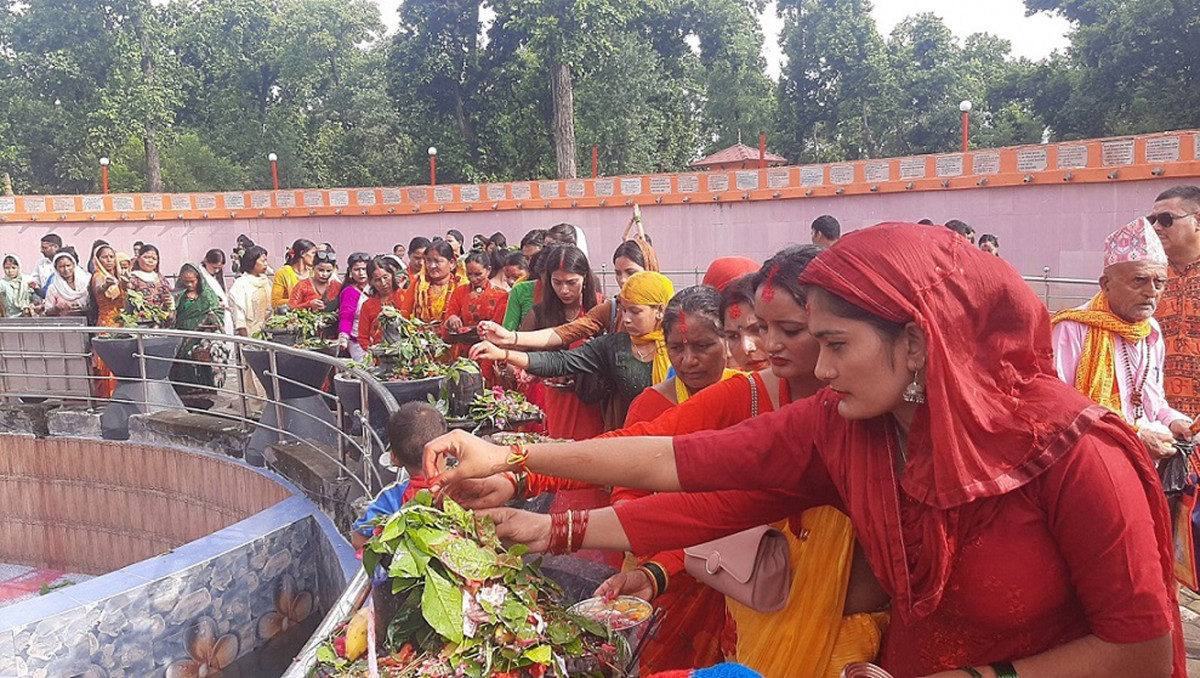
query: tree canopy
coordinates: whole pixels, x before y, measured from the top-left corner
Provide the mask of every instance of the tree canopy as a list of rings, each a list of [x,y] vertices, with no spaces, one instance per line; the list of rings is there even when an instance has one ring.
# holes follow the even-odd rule
[[[770,147],[796,163],[949,151],[958,147],[960,99],[974,102],[972,142],[980,147],[1157,131],[1194,125],[1200,48],[1200,0],[1025,0],[1027,11],[1057,13],[1072,21],[1069,49],[1037,62],[1014,58],[1008,42],[988,33],[958,38],[933,14],[915,14],[883,36],[871,17],[870,0],[778,0],[784,61],[777,81],[767,77],[759,15],[767,9],[763,0],[405,0],[398,9],[399,30],[387,35],[374,0],[10,0],[0,12],[0,168],[20,193],[72,193],[98,190],[98,158],[110,157],[112,191],[196,191],[270,188],[269,153],[276,153],[285,186],[400,185],[428,181],[427,147],[438,147],[440,181],[498,181],[587,174],[595,144],[602,174],[678,171],[708,152],[767,133]]]

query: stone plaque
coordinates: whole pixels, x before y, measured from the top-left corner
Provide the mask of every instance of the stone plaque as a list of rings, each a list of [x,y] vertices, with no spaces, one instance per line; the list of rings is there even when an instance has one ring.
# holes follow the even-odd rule
[[[58,212],[73,212],[75,208],[75,201],[73,197],[67,196],[55,196],[52,201],[53,211]],[[150,199],[157,198],[161,205],[161,196],[145,196],[143,199],[143,209],[152,209],[145,207],[145,203]]]
[[[864,165],[864,177],[867,182],[885,182],[890,181],[890,163],[886,161],[869,162]]]
[[[465,202],[476,202],[480,201],[481,189],[479,185],[467,185],[460,187],[460,199]]]
[[[800,172],[801,186],[819,186],[824,184],[824,166],[808,166],[801,168]]]
[[[25,213],[30,213],[45,212],[47,208],[47,202],[45,198],[41,197],[32,197],[23,199],[23,205]],[[128,199],[132,202],[132,198]]]
[[[596,196],[605,197],[609,197],[614,195],[614,179],[599,179],[594,181],[594,190]]]
[[[927,165],[925,157],[919,158],[904,158],[899,161],[899,175],[901,180],[916,179],[922,179],[926,177],[926,169]]]
[[[15,212],[15,198],[13,197],[5,196],[0,198],[0,213],[11,213]]]
[[[527,200],[532,198],[532,185],[529,183],[514,183],[511,188],[512,198],[516,200]]]
[[[434,201],[440,203],[453,202],[453,189],[449,186],[438,186],[433,188],[433,193]]]
[[[336,207],[345,207],[349,205],[349,192],[345,190],[331,190],[329,193],[329,201],[331,206]]]
[[[1146,162],[1151,163],[1166,163],[1180,161],[1180,139],[1177,135],[1167,137],[1158,137],[1146,139],[1145,145]]]
[[[1017,170],[1021,172],[1034,172],[1047,170],[1048,164],[1048,152],[1046,148],[1026,148],[1017,150]]]
[[[169,199],[170,207],[171,210],[192,210],[192,201],[190,195],[171,195]],[[100,207],[96,209],[103,209]]]
[[[542,198],[551,199],[560,197],[560,192],[559,183],[556,181],[543,181],[538,184],[539,196]]]
[[[202,210],[209,210],[216,209],[216,195],[195,195],[196,208]],[[116,208],[116,203],[114,200],[114,208]]]
[[[640,195],[643,189],[641,178],[621,178],[621,195]]]
[[[1060,169],[1075,168],[1085,168],[1088,164],[1088,148],[1085,146],[1059,146],[1057,156],[1057,166]]]
[[[736,175],[736,184],[738,190],[756,190],[759,186],[759,171],[739,171]]]
[[[974,153],[972,156],[972,174],[978,175],[991,174],[998,174],[1000,170],[1000,155],[997,153]]]
[[[296,205],[295,192],[289,191],[275,193],[275,199],[277,207],[284,208],[294,208]]]
[[[566,182],[566,195],[570,198],[580,198],[585,196],[586,192],[586,184],[584,181],[575,180]]]
[[[143,211],[160,211],[163,207],[163,197],[160,195],[143,195],[141,201],[141,207]]]
[[[113,204],[114,211],[132,211],[135,209],[133,196],[114,196],[112,200]],[[200,196],[210,198],[215,204],[215,196]],[[42,200],[43,206],[40,211],[44,211],[44,200]],[[27,211],[34,211],[29,209],[27,200]]]
[[[769,169],[767,173],[767,182],[768,188],[775,189],[786,188],[790,186],[790,181],[791,173],[789,169],[783,168]]]
[[[104,207],[103,198],[100,196],[84,196],[82,200],[82,206],[85,211],[103,211]]]
[[[677,179],[677,183],[678,191],[682,193],[694,193],[699,191],[699,175],[680,175]]]
[[[491,184],[486,186],[486,193],[488,201],[498,201],[507,199],[507,186],[504,184]]]
[[[650,178],[650,192],[653,194],[662,194],[671,192],[671,181],[670,177],[664,176],[656,176]]]
[[[223,203],[225,208],[230,209],[240,209],[245,208],[245,198],[243,193],[225,193],[223,196]]]
[[[259,191],[250,193],[250,204],[253,209],[269,209],[271,206],[271,194],[268,192]]]
[[[1101,150],[1102,154],[1101,161],[1102,165],[1107,166],[1132,165],[1134,161],[1134,153],[1135,143],[1133,139],[1120,139],[1118,140],[1106,141],[1101,143]]]
[[[853,183],[855,174],[853,165],[845,164],[839,165],[831,165],[829,168],[829,174],[831,183],[836,184],[848,184]]]
[[[713,192],[729,191],[729,178],[727,174],[721,173],[719,174],[710,174],[706,176],[706,182],[707,190]]]
[[[424,188],[409,188],[407,191],[407,200],[411,203],[424,203],[428,201],[428,191]]]
[[[368,206],[376,204],[376,195],[374,190],[370,189],[362,189],[357,191],[355,195],[356,203],[361,206]]]
[[[385,188],[381,191],[383,203],[388,204],[398,204],[402,202],[402,192],[397,188]]]
[[[324,194],[320,191],[310,190],[308,191],[304,191],[302,197],[304,206],[312,208],[315,207],[321,207],[325,205],[325,201]]]
[[[962,154],[948,155],[936,157],[936,171],[938,177],[947,177],[962,176],[964,167]]]

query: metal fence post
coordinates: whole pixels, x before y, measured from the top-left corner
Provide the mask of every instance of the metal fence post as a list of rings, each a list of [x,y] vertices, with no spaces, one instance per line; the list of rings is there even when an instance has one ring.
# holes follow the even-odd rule
[[[143,405],[148,405],[147,390],[146,360],[144,344],[144,336],[142,330],[139,329],[136,334],[138,360],[139,364],[140,376],[142,384],[141,399]]]

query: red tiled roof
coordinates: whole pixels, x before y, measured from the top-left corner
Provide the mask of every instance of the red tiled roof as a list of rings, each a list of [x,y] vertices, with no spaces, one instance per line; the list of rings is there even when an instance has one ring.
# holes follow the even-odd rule
[[[757,162],[759,158],[759,150],[740,143],[716,152],[691,164],[692,167],[700,167],[748,162]],[[764,155],[765,161],[769,164],[782,164],[787,162],[786,158],[768,151]]]

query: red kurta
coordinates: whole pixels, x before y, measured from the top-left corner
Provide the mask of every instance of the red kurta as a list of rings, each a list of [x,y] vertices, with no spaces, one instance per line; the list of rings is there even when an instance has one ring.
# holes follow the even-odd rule
[[[288,306],[294,309],[307,308],[309,303],[315,299],[321,299],[327,304],[337,299],[342,287],[341,283],[335,280],[329,281],[324,295],[317,294],[311,277],[300,281],[292,290],[288,300]]]
[[[359,331],[359,344],[365,351],[375,344],[381,340],[381,329],[379,320],[384,304],[380,297],[376,295],[368,298],[360,310]],[[402,290],[394,293],[390,299],[386,300],[388,306],[398,307],[404,293]]]
[[[936,576],[923,552],[944,540],[954,550],[944,561],[950,569],[939,603],[924,617],[901,604],[894,608],[881,663],[898,678],[1031,656],[1089,634],[1111,643],[1136,643],[1158,638],[1178,629],[1178,610],[1165,582],[1151,501],[1161,502],[1149,462],[1125,427],[1096,407],[1080,416],[1079,433],[1058,463],[1016,490],[943,511],[915,501],[901,490],[895,464],[896,438],[890,417],[852,423],[836,414],[836,395],[830,389],[786,409],[725,430],[685,435],[674,440],[681,487],[691,492],[749,487],[776,488],[772,491],[654,495],[616,508],[636,553],[686,545],[793,514],[803,508],[824,504],[845,507],[881,586],[894,598],[904,599]],[[951,533],[937,536],[924,531],[941,524]]]

